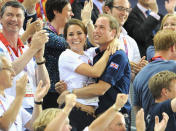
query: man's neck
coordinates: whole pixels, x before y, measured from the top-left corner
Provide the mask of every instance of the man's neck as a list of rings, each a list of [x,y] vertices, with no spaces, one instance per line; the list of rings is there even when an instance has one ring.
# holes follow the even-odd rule
[[[4,30],[2,32],[5,38],[6,38],[10,45],[11,46],[16,49],[17,49],[17,45],[19,34],[18,32],[8,32]]]
[[[168,52],[170,51],[156,51],[154,56],[160,56],[165,60],[173,60],[170,53]]]
[[[62,22],[58,23],[60,22],[56,22],[56,20],[53,20],[50,24],[55,28],[58,34],[63,34],[64,26]]]
[[[108,42],[101,45],[100,46],[100,51],[102,51],[106,50],[109,45],[112,41],[112,40]]]
[[[161,97],[157,99],[155,99],[155,103],[160,103],[165,101],[168,100],[162,97]]]
[[[144,4],[139,2],[140,5],[147,9],[150,9],[148,5],[149,4]]]

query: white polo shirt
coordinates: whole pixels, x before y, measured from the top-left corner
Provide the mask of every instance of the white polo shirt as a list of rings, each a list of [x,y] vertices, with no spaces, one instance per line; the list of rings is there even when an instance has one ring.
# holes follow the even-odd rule
[[[86,63],[92,65],[93,63],[93,57],[96,55],[95,50],[98,47],[93,47],[95,48],[91,48],[84,52],[84,55],[80,55],[74,52],[69,49],[68,49],[61,54],[59,58],[59,63],[58,67],[60,76],[60,80],[64,80],[65,81],[67,85],[67,89],[70,91],[74,90],[72,89],[82,88],[87,85],[95,82],[93,79],[83,75],[76,73],[75,71],[81,64]],[[78,97],[77,102],[78,102],[82,104],[87,105],[98,106],[98,97],[94,97],[96,98],[86,99],[79,99]]]
[[[36,64],[34,60],[35,59],[30,60],[29,62],[23,71],[22,71],[17,75],[14,77],[13,81],[13,85],[12,87],[5,90],[5,91],[7,94],[15,97],[16,95],[16,80],[17,80],[25,73],[27,73],[28,77],[28,83],[26,88],[26,92],[23,102],[23,107],[25,108],[29,108],[34,107],[34,94],[36,87],[35,70]],[[12,59],[6,47],[2,42],[1,40],[0,43],[0,52],[3,52],[10,61],[12,61]],[[18,59],[11,48],[9,47],[10,50],[12,54],[12,56],[14,60]],[[28,48],[27,44],[26,46],[25,44],[23,49],[22,47],[22,51],[25,52]],[[18,54],[21,55],[21,53],[19,49],[18,50]]]
[[[141,58],[140,54],[136,41],[128,35],[126,30],[122,27],[122,33],[121,31],[119,39],[122,43],[122,48],[123,46],[124,50],[128,56],[129,61],[135,62],[139,62]]]
[[[22,131],[22,129],[31,118],[31,114],[28,113],[25,109],[21,107],[14,123],[13,123],[8,131]],[[14,99],[14,97],[12,96],[8,96],[10,95],[5,94],[5,97],[1,95],[0,96],[0,116],[3,116],[4,112],[6,112],[10,106]]]

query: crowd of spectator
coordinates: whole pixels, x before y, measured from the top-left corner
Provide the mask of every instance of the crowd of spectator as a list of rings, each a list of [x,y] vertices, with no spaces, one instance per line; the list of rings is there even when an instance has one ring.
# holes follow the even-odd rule
[[[9,131],[105,131],[131,131],[133,114],[135,115],[136,131],[172,131],[176,130],[176,36],[176,15],[175,10],[176,4],[176,0],[166,0],[164,5],[167,12],[165,16],[159,13],[159,8],[157,0],[138,0],[137,4],[132,8],[129,0],[28,0],[0,0],[0,130]]]

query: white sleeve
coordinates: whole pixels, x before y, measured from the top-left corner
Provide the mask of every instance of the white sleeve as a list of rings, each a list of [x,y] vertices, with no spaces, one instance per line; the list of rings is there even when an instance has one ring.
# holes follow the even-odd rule
[[[58,61],[59,67],[59,71],[63,69],[66,70],[71,71],[75,71],[77,67],[81,65],[81,64],[85,62],[83,61],[80,59],[79,59],[78,55],[72,54],[67,54],[67,52],[63,52],[59,58],[59,63]]]
[[[82,131],[89,131],[88,127],[84,128],[84,130]]]
[[[133,50],[133,62],[139,62],[141,58],[138,46],[135,40],[131,38],[131,42],[133,47],[134,52]]]
[[[32,116],[30,113],[29,113],[22,107],[20,110],[21,115],[22,119],[22,125],[23,127],[28,123]]]
[[[86,54],[90,56],[90,58],[94,58],[96,54],[95,49],[96,51],[97,47],[92,47],[88,49],[85,51]]]

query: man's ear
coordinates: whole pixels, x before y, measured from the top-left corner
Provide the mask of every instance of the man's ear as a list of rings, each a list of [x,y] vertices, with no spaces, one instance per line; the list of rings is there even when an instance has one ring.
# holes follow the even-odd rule
[[[54,15],[56,16],[59,12],[60,11],[53,10]]]
[[[169,98],[168,93],[169,90],[166,88],[162,88],[161,93],[161,97]]]
[[[113,38],[117,37],[117,31],[115,29],[111,30],[112,32],[112,34]]]
[[[107,14],[111,14],[111,11],[109,7],[107,6],[103,6],[102,9],[103,9],[103,13]]]
[[[174,43],[174,45],[170,47],[171,52],[175,52],[176,50],[176,45]]]

